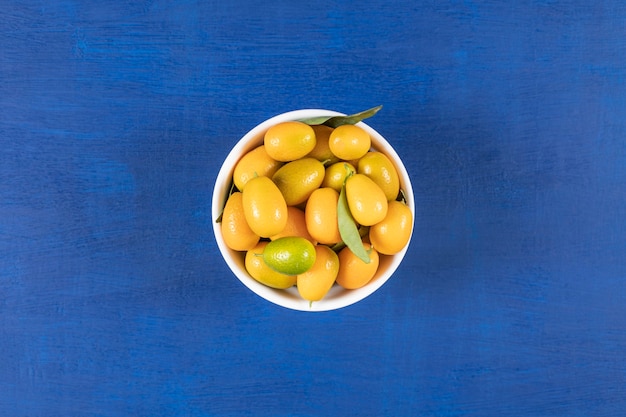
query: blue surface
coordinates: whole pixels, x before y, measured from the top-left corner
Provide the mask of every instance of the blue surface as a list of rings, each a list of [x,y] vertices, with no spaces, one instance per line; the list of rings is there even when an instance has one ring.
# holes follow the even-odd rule
[[[65,1],[2,1],[0,21],[0,416],[33,416],[622,416],[626,407],[626,7],[622,1],[465,1],[329,2]],[[369,122],[397,148],[411,174],[417,205],[414,239],[399,272],[374,295],[359,304],[334,312],[306,314],[275,307],[252,294],[227,270],[212,235],[210,209],[212,187],[223,157],[244,132],[270,116],[293,109],[319,107],[350,113],[380,104],[385,108]]]

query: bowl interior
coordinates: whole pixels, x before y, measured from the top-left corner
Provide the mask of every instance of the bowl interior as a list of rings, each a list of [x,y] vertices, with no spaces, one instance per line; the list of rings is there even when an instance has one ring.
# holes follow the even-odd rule
[[[212,214],[214,234],[220,251],[228,266],[241,282],[252,291],[266,300],[286,308],[302,311],[321,311],[334,310],[351,305],[369,296],[384,284],[398,267],[408,249],[408,245],[399,253],[392,256],[381,255],[378,271],[371,281],[361,289],[347,290],[335,284],[323,299],[312,304],[301,298],[295,287],[284,290],[273,289],[258,282],[249,276],[244,265],[244,253],[235,251],[227,247],[221,235],[220,224],[216,222],[222,211],[231,186],[231,180],[236,163],[245,154],[263,143],[263,137],[268,128],[275,124],[285,121],[305,119],[310,117],[344,115],[334,111],[319,109],[306,109],[288,112],[270,118],[249,131],[231,150],[221,167],[216,180],[212,201]],[[404,192],[408,205],[415,217],[415,210],[412,187],[408,173],[396,151],[379,133],[362,121],[357,124],[370,134],[372,141],[372,148],[385,154],[394,162],[400,179],[400,185]]]

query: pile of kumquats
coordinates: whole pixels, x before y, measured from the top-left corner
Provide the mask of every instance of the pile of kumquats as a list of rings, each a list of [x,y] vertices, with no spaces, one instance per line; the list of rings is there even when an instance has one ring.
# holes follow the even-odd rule
[[[369,133],[356,123],[375,114],[381,106],[349,116],[338,116],[283,122],[271,126],[265,133],[263,144],[246,153],[235,165],[230,191],[219,220],[224,241],[230,249],[245,253],[245,268],[252,278],[272,288],[285,289],[295,285],[301,297],[311,303],[322,299],[335,284],[348,289],[360,288],[370,281],[378,269],[380,257],[398,253],[409,243],[413,214],[407,204],[395,165],[387,155],[373,149]]]

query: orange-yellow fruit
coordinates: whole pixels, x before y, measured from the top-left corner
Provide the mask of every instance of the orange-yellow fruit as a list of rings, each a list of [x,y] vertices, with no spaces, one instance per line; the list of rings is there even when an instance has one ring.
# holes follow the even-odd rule
[[[412,214],[409,207],[400,201],[393,201],[389,202],[387,215],[382,221],[370,227],[369,232],[369,238],[374,248],[380,253],[390,255],[400,252],[408,243],[411,235],[412,227]]]
[[[337,162],[332,164],[326,168],[325,173],[324,179],[321,186],[324,187],[329,187],[339,192],[341,189],[346,178],[351,174],[356,172],[354,165],[348,162]]]
[[[331,245],[341,241],[341,236],[339,232],[337,209],[339,193],[331,188],[317,188],[310,196],[306,204],[305,213],[306,226],[310,235],[319,243]]]
[[[282,237],[295,236],[304,238],[308,240],[312,243],[316,243],[315,239],[309,233],[306,225],[305,212],[297,207],[288,206],[287,224],[285,228],[279,233],[270,237],[271,240],[275,240]]]
[[[379,262],[379,257],[378,252],[367,243],[363,243],[364,247],[369,253],[370,263],[365,263],[360,259],[347,247],[343,248],[338,255],[340,265],[336,281],[338,284],[347,289],[355,289],[360,288],[367,284],[374,276],[378,268]]]
[[[387,214],[388,206],[387,198],[381,188],[370,178],[362,174],[354,174],[346,180],[345,186],[346,188],[346,197],[350,211],[356,222],[365,226],[371,226],[383,220]]]
[[[242,192],[234,192],[228,199],[225,205],[222,216],[221,225],[222,236],[226,245],[231,249],[238,251],[246,251],[254,247],[259,242],[259,235],[255,234],[250,228],[245,218],[242,200]]]
[[[269,156],[275,160],[284,162],[296,160],[303,157],[313,150],[316,144],[316,138],[315,133],[312,127],[304,123],[296,121],[287,121],[275,125],[269,128],[264,137],[264,146]]]
[[[331,127],[323,125],[314,125],[310,127],[312,127],[315,133],[316,139],[316,145],[310,153],[305,156],[312,157],[327,165],[334,162],[338,161],[338,158],[334,155],[330,149],[329,144],[329,137],[333,130]]]
[[[325,296],[333,285],[337,276],[339,269],[339,259],[336,253],[326,245],[318,245],[315,247],[316,255],[316,260],[312,267],[307,271],[297,276],[297,289],[302,298],[311,301],[319,301]]]
[[[242,191],[246,183],[251,179],[258,176],[264,176],[271,177],[279,168],[282,164],[269,156],[266,151],[264,146],[262,145],[245,154],[238,162],[235,167],[233,175],[233,181],[238,190]]]
[[[320,186],[323,180],[325,172],[323,164],[315,158],[306,157],[285,164],[272,176],[272,180],[276,184],[283,196],[288,206],[297,205],[306,201],[312,192]]]
[[[400,186],[399,177],[396,168],[387,156],[380,152],[370,151],[358,161],[357,172],[365,175],[372,179],[384,192],[388,201],[395,200],[398,195]]]
[[[358,159],[367,153],[371,146],[371,139],[368,133],[363,129],[355,125],[347,124],[345,125],[341,125],[334,129],[329,138],[329,146],[332,153],[340,159],[348,161]]]
[[[280,191],[270,178],[266,177],[257,177],[249,180],[242,192],[242,201],[245,218],[252,231],[261,237],[269,237],[280,233],[285,227],[287,223],[287,205]]]
[[[298,278],[294,275],[288,275],[280,273],[270,268],[263,260],[263,252],[268,243],[267,241],[261,241],[252,249],[247,252],[244,261],[245,267],[251,277],[265,285],[273,288],[284,289],[294,286]]]

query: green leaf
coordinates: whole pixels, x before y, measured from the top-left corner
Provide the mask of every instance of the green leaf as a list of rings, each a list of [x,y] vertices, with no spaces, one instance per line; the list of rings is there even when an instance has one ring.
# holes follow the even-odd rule
[[[315,117],[303,119],[298,120],[309,125],[321,125],[325,123],[327,121],[333,117],[331,116],[318,116],[320,117]]]
[[[235,186],[233,181],[231,179],[231,184],[228,192],[224,200],[224,204],[220,213],[218,217],[215,221],[217,223],[221,223],[222,221],[224,208],[228,199],[233,193],[235,189]]]
[[[397,195],[396,201],[403,202],[401,203],[407,204],[407,202],[405,194],[403,189],[400,189],[399,192],[398,197]]]
[[[339,231],[343,241],[350,250],[360,259],[365,263],[370,263],[370,257],[362,242],[360,234],[356,224],[350,212],[346,197],[345,184],[342,187],[339,198],[337,211]]]
[[[337,253],[341,251],[342,249],[346,247],[346,244],[342,241],[340,241],[332,246],[331,249]],[[367,235],[369,231],[369,227],[367,226],[360,226],[358,229],[359,234],[362,240]]]
[[[325,125],[330,127],[335,128],[342,125],[349,124],[355,124],[367,118],[371,117],[377,113],[382,107],[380,104],[379,106],[357,113],[351,115],[343,116],[324,116],[302,119],[300,121],[307,124],[312,125]]]

